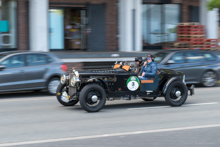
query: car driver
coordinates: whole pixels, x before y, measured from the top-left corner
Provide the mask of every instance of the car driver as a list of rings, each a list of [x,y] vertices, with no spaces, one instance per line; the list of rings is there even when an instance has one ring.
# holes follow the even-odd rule
[[[154,56],[152,55],[148,55],[147,58],[147,60],[145,61],[143,66],[142,67],[140,72],[141,76],[139,76],[139,79],[142,80],[148,80],[156,76],[157,70],[157,65],[155,61],[154,63]]]

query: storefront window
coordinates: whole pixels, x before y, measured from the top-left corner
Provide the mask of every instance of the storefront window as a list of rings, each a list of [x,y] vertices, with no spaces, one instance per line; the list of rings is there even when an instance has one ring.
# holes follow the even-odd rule
[[[0,0],[0,50],[5,49],[12,49],[17,48],[17,43],[16,39],[17,33],[17,25],[16,14],[17,4],[16,0]]]
[[[177,4],[143,4],[142,7],[142,27],[143,33],[142,31],[143,41],[143,46],[161,46],[163,42],[168,42],[175,41],[176,39],[176,27],[177,25],[180,21],[180,6]]]
[[[85,49],[87,48],[87,44],[86,19],[86,11],[84,7],[82,8],[63,8],[57,9],[51,8],[49,11],[49,24],[50,36],[50,49],[55,50],[65,49],[72,50]]]

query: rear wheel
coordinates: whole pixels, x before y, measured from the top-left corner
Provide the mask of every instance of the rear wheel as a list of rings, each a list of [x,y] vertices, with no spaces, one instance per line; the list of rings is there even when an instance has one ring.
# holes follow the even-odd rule
[[[106,102],[106,94],[104,88],[97,84],[90,84],[86,86],[81,90],[79,98],[80,104],[83,109],[88,112],[97,112],[101,110],[105,104]]]
[[[68,102],[64,102],[62,99],[62,96],[65,91],[68,95],[68,87],[67,86],[60,83],[56,91],[57,95],[56,94],[58,102],[64,106],[73,106],[78,103],[78,100],[72,100]]]
[[[185,103],[186,100],[188,95],[188,90],[186,86],[180,81],[175,81],[171,83],[168,88],[165,96],[165,99],[168,104],[172,106],[180,106]]]
[[[60,82],[59,78],[53,78],[49,80],[47,84],[47,90],[48,94],[53,95],[57,94],[56,93],[56,89],[57,91],[58,86],[60,83]]]
[[[217,74],[215,72],[211,71],[209,71],[205,72],[202,76],[201,81],[202,79],[202,85],[206,87],[212,87],[216,85],[217,79]]]

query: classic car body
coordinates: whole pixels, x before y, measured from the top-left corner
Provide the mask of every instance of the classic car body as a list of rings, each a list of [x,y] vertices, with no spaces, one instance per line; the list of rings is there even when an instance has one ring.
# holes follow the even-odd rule
[[[179,106],[183,104],[186,100],[188,95],[188,89],[191,95],[195,94],[194,93],[194,87],[187,88],[185,84],[185,77],[183,73],[177,71],[166,69],[158,69],[157,74],[153,79],[147,80],[139,80],[137,74],[131,70],[130,66],[126,65],[122,67],[115,65],[115,69],[96,70],[86,71],[82,71],[80,72],[73,70],[74,71],[68,75],[70,76],[61,76],[61,83],[58,87],[57,92],[57,98],[60,103],[65,106],[74,106],[79,100],[81,105],[87,112],[96,112],[100,110],[104,105],[106,100],[126,100],[137,99],[141,98],[145,100],[150,97],[165,97],[166,102],[172,106]]]

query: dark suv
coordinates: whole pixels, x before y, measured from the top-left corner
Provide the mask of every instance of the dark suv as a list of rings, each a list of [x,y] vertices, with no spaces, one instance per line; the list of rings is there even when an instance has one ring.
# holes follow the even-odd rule
[[[56,89],[60,82],[59,81],[61,75],[66,74],[67,68],[55,55],[50,53],[36,52],[3,52],[5,53],[0,53],[0,92],[18,91],[29,90],[35,90],[37,91],[45,89],[47,90],[49,94],[56,94]]]
[[[203,86],[208,87],[214,86],[216,85],[216,81],[220,80],[220,60],[219,58],[214,52],[201,50],[165,50],[167,51],[162,51],[155,54],[156,57],[155,60],[157,63],[159,68],[170,69],[172,69],[183,72],[186,76],[186,83],[188,84],[192,84],[201,83]]]

